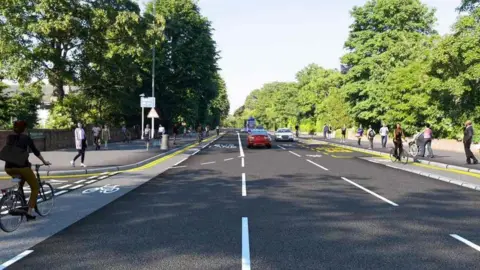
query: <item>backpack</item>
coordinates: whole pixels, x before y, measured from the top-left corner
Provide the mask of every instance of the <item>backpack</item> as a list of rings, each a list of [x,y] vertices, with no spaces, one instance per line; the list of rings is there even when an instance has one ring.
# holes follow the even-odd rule
[[[369,132],[369,134],[368,134],[370,138],[374,137],[376,135],[373,129],[372,128]]]

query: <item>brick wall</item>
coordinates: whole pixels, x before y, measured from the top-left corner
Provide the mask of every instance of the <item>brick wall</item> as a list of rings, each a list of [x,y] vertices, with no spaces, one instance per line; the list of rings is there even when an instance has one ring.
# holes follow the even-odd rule
[[[72,130],[58,130],[38,129],[30,130],[31,133],[39,134],[39,133],[43,134],[43,138],[34,138],[35,144],[40,151],[48,151],[60,149],[71,148],[75,148],[74,131]],[[122,132],[120,128],[110,128],[111,138],[111,142],[117,142],[123,140],[123,136]],[[0,147],[4,146],[8,135],[13,133],[12,131],[0,130]],[[88,143],[91,144],[93,140],[93,136],[91,131],[91,127],[85,127]],[[133,129],[129,129],[131,136],[132,140],[139,138],[139,133],[135,133]]]

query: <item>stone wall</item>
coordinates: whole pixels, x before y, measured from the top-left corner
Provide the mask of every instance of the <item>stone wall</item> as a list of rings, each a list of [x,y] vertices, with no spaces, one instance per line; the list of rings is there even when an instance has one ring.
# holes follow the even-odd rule
[[[71,148],[75,148],[74,131],[72,130],[61,130],[39,129],[35,129],[33,130],[29,130],[31,136],[34,141],[37,148],[41,151],[50,151],[60,149]],[[110,128],[111,138],[111,142],[117,142],[123,140],[123,134],[120,128]],[[4,146],[6,141],[6,137],[10,134],[12,134],[12,131],[0,130],[0,147]],[[91,127],[86,127],[85,130],[87,137],[88,145],[92,144],[93,140],[93,135],[91,131]],[[135,133],[133,129],[129,129],[131,135],[131,139],[138,139],[140,135],[140,132],[136,132]]]

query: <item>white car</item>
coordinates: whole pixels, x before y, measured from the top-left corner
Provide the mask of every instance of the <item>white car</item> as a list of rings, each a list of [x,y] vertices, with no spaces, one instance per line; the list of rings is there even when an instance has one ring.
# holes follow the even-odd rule
[[[294,135],[292,131],[290,129],[286,128],[281,128],[277,130],[274,135],[275,141],[289,141],[293,142],[294,140]]]

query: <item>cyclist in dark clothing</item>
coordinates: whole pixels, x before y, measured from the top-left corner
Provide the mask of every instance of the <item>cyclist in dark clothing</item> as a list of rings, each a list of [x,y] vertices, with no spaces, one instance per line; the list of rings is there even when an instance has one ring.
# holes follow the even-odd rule
[[[397,123],[397,126],[395,130],[394,131],[393,141],[395,148],[394,154],[398,161],[400,158],[403,152],[403,147],[402,138],[405,139],[405,136],[402,128],[400,123]]]
[[[23,187],[25,181],[30,185],[31,193],[28,203],[28,207],[26,215],[28,221],[37,218],[32,214],[37,202],[37,197],[40,189],[35,175],[27,158],[24,164],[16,164],[6,161],[5,164],[5,172],[12,177],[16,177],[20,176],[22,180],[19,186]],[[14,127],[13,129],[15,134],[8,135],[6,142],[6,145],[13,145],[25,151],[31,150],[34,155],[46,165],[50,165],[50,163],[44,159],[30,137],[24,133],[27,127],[27,122],[20,120],[14,123]]]

